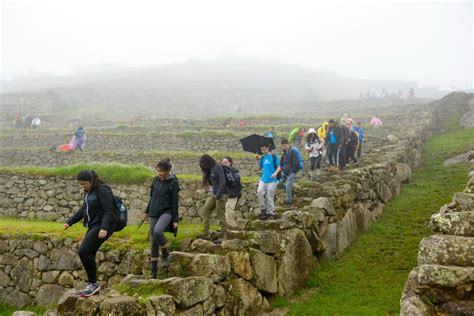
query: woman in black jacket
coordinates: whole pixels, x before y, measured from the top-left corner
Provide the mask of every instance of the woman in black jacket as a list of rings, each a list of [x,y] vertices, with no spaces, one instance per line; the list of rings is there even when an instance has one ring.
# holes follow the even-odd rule
[[[167,240],[163,232],[167,231],[176,233],[179,218],[178,211],[178,193],[180,189],[178,180],[175,175],[170,174],[171,166],[169,157],[160,161],[156,166],[157,175],[153,180],[150,193],[150,199],[144,214],[144,219],[149,218],[150,222],[151,246],[151,255],[150,262],[151,278],[157,278],[158,247],[161,249],[162,259],[161,268],[165,268],[169,266],[169,252],[167,246]]]
[[[97,269],[95,258],[97,252],[100,246],[111,236],[114,231],[116,221],[115,217],[112,191],[98,176],[93,170],[82,170],[77,176],[77,180],[80,188],[84,189],[83,205],[64,225],[64,229],[67,229],[74,224],[83,219],[83,225],[87,227],[87,231],[81,244],[78,251],[81,261],[86,271],[88,278],[87,288],[82,291],[77,292],[76,295],[84,297],[90,296],[98,292],[100,287],[96,277]]]

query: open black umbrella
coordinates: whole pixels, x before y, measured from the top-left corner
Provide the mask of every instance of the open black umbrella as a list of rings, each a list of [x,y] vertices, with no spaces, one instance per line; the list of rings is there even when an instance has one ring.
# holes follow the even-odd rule
[[[256,134],[251,135],[241,139],[240,140],[241,143],[244,151],[250,152],[256,154],[262,155],[260,148],[263,145],[269,145],[269,149],[271,150],[275,149],[275,145],[273,139],[273,138],[260,135]]]

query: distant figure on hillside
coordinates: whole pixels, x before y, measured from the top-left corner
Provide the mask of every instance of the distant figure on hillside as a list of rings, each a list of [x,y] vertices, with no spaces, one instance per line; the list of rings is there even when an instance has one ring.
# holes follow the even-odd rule
[[[21,127],[23,123],[23,119],[20,113],[18,113],[16,114],[15,123],[15,127],[17,128],[21,128]]]
[[[69,144],[72,148],[73,150],[77,150],[78,149],[82,151],[84,148],[86,144],[87,139],[86,135],[86,131],[83,127],[79,127],[74,133],[74,134]]]
[[[40,127],[41,123],[41,121],[39,117],[37,116],[35,116],[32,121],[31,124],[31,129],[35,129],[39,127]]]
[[[274,138],[275,138],[275,134],[274,127],[270,127],[264,134],[265,137]]]
[[[361,125],[362,124],[361,122],[357,122],[355,126],[352,129],[358,134],[359,142],[357,150],[357,158],[359,158],[361,157],[362,149],[363,135],[363,131]]]
[[[415,98],[414,91],[414,90],[412,87],[408,92],[407,98],[410,99]]]
[[[232,122],[232,118],[230,117],[229,117],[226,119],[225,120],[223,124],[224,128],[229,128]]]
[[[240,129],[247,127],[247,121],[246,123],[245,119],[241,119],[239,122],[239,128],[242,128]]]
[[[383,124],[382,120],[381,119],[376,116],[378,115],[374,115],[370,121],[370,124],[373,126],[382,126]]]

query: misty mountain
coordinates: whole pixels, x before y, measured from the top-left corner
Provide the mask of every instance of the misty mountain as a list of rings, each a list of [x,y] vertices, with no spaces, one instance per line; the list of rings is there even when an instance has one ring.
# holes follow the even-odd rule
[[[189,114],[227,113],[232,112],[235,104],[245,113],[255,113],[264,112],[273,104],[288,104],[340,99],[356,99],[361,92],[371,91],[379,95],[383,87],[393,93],[399,89],[404,93],[411,88],[417,88],[417,83],[412,81],[368,80],[338,77],[336,73],[282,63],[251,60],[241,61],[208,61],[193,60],[186,62],[151,67],[111,69],[91,73],[59,77],[47,77],[3,83],[4,93],[43,92],[53,96],[62,107],[92,107],[99,106],[112,107],[133,111],[146,109],[155,113],[164,113],[178,109]],[[435,89],[425,90],[423,97],[437,97],[440,92]]]

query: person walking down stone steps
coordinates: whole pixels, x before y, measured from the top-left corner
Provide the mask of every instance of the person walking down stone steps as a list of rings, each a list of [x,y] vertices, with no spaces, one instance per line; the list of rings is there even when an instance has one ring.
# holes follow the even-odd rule
[[[260,149],[263,156],[255,155],[259,162],[259,167],[262,172],[257,191],[257,195],[261,211],[259,215],[259,220],[271,220],[275,219],[274,209],[275,210],[274,198],[279,176],[281,172],[280,161],[277,155],[270,153],[269,144],[261,144]]]
[[[222,165],[218,163],[209,154],[203,154],[199,160],[199,164],[203,174],[203,186],[211,186],[212,194],[206,201],[201,210],[201,214],[203,215],[204,225],[203,233],[197,236],[198,238],[210,240],[211,239],[210,230],[210,225],[211,213],[215,208],[221,229],[218,235],[219,238],[225,237],[228,229],[228,224],[226,220],[224,211],[228,196],[228,189],[226,185],[224,171]]]
[[[236,217],[235,214],[235,209],[238,201],[241,196],[242,187],[241,183],[241,179],[239,171],[233,167],[233,158],[227,156],[222,159],[222,164],[224,168],[226,179],[229,178],[227,182],[233,184],[232,186],[228,185],[228,197],[227,201],[225,205],[225,216],[230,230],[237,229]]]
[[[180,188],[178,179],[171,171],[172,166],[168,157],[158,162],[155,168],[157,173],[152,182],[150,193],[150,197],[148,205],[143,215],[144,220],[149,219],[150,225],[151,248],[150,265],[150,277],[156,280],[157,276],[159,250],[161,250],[162,261],[159,268],[167,268],[170,263],[168,245],[164,232],[172,232],[176,235],[178,225],[179,215],[178,211],[179,205],[179,194]]]
[[[87,274],[87,285],[85,289],[76,293],[77,296],[86,297],[96,294],[100,290],[100,286],[97,280],[97,267],[95,257],[98,250],[103,243],[113,234],[116,224],[116,217],[114,211],[113,194],[109,186],[107,186],[93,170],[81,170],[76,177],[79,187],[84,190],[83,200],[83,204],[79,210],[64,224],[64,229],[66,229],[83,219],[83,225],[88,229],[79,247],[78,252],[81,261]]]
[[[319,137],[316,132],[315,128],[310,128],[308,132],[305,148],[309,155],[310,159],[310,178],[312,181],[319,180],[321,173],[321,163],[323,155],[322,153],[323,147],[323,141]]]
[[[292,205],[293,195],[293,187],[296,175],[299,170],[301,170],[298,156],[302,155],[299,153],[298,148],[294,146],[290,146],[288,139],[282,139],[281,143],[283,151],[280,159],[281,167],[281,178],[279,181],[278,187],[286,190],[286,206],[289,207]]]

